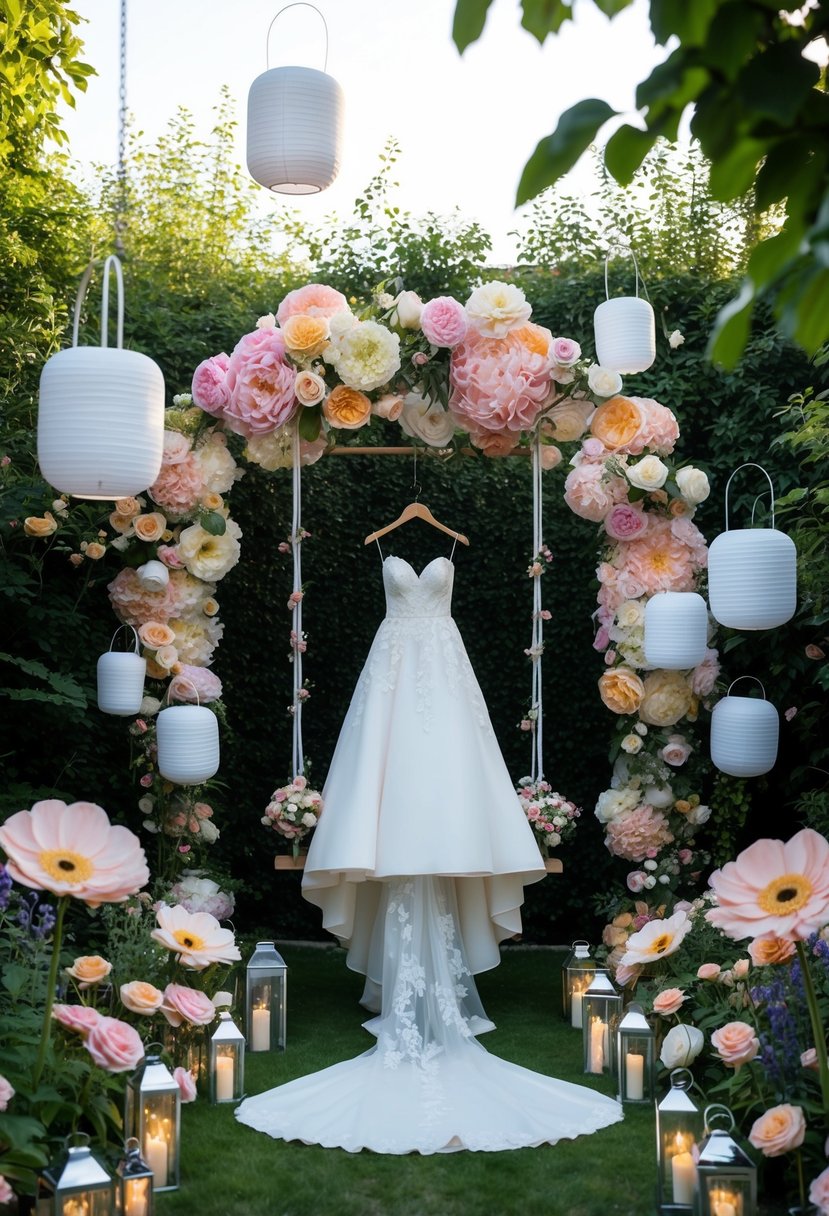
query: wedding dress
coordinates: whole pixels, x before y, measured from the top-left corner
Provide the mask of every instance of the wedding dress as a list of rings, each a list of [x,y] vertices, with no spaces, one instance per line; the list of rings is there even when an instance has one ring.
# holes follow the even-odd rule
[[[472,976],[499,963],[498,941],[519,931],[523,886],[545,876],[544,866],[498,747],[482,695],[450,610],[454,570],[451,558],[437,557],[418,575],[407,561],[390,555],[382,562],[388,612],[375,637],[340,734],[323,793],[325,806],[307,860],[302,892],[323,910],[323,925],[349,947],[348,965],[367,976],[363,1003],[381,1014],[364,1025],[378,1038],[376,1046],[359,1056],[245,1100],[236,1112],[240,1121],[271,1136],[357,1151],[364,1148],[383,1153],[492,1151],[537,1145],[592,1132],[623,1118],[619,1104],[589,1088],[553,1079],[492,1056],[474,1038],[494,1026],[485,1016]]]

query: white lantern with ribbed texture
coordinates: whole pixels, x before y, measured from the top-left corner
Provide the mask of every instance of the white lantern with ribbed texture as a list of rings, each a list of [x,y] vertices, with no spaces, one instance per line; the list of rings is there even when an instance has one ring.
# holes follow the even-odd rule
[[[325,71],[299,66],[284,66],[267,70],[255,79],[249,91],[247,137],[247,168],[255,181],[272,191],[294,195],[318,193],[331,185],[339,173],[343,130],[343,92],[338,82]],[[318,13],[325,27],[325,67],[328,54],[328,32],[324,17],[312,4],[302,4]],[[281,9],[271,23],[271,29],[274,22],[286,9]],[[285,8],[301,6],[293,3]]]
[[[122,625],[114,634],[108,651],[99,657],[97,664],[97,697],[98,707],[102,712],[118,716],[131,716],[138,713],[143,699],[146,661],[139,653],[139,638],[133,626]],[[127,651],[113,651],[112,646],[121,628],[132,631],[134,648]]]
[[[652,596],[645,605],[644,650],[647,663],[652,667],[676,670],[691,669],[703,660],[707,646],[708,614],[704,599],[695,592],[663,592]]]
[[[206,705],[167,705],[159,712],[156,724],[159,774],[164,778],[179,785],[197,785],[206,781],[218,771],[220,760],[218,723],[215,714]]]
[[[156,559],[151,559],[138,568],[136,572],[138,581],[143,590],[153,593],[158,592],[163,592],[169,584],[169,570],[163,563]]]
[[[749,463],[740,466],[729,476],[725,498],[725,531],[715,538],[709,547],[708,567],[709,601],[713,616],[721,625],[744,630],[760,630],[776,627],[790,620],[796,609],[796,547],[790,537],[774,528],[774,488],[768,473],[760,465]],[[736,473],[747,467],[759,468],[768,480],[771,499],[771,528],[729,529],[728,495],[731,482]]]
[[[636,277],[636,296],[609,298],[608,271],[609,252],[605,262],[605,274],[606,300],[597,307],[594,314],[594,327],[597,362],[603,367],[624,375],[645,371],[653,364],[656,355],[654,311],[648,300],[639,297],[640,278],[635,254],[631,248]]]
[[[161,468],[164,426],[164,381],[160,368],[147,355],[123,348],[124,293],[120,261],[112,255],[104,263],[100,346],[78,346],[79,315],[94,264],[84,274],[76,298],[72,346],[50,357],[41,373],[38,421],[38,460],[43,477],[61,492],[83,498],[106,500],[139,494],[154,482]],[[108,347],[109,269],[116,271],[118,303],[116,347]]]
[[[776,761],[779,735],[779,716],[776,708],[766,700],[763,686],[758,679],[764,698],[730,695],[736,680],[730,686],[727,695],[714,706],[711,724],[711,760],[719,770],[733,776],[752,777],[764,774],[772,769]],[[755,679],[755,677],[739,677],[739,679]]]

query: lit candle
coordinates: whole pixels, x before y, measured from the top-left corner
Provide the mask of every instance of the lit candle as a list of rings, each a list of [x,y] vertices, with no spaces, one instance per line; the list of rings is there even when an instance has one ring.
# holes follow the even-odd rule
[[[63,1216],[89,1216],[89,1207],[86,1201],[82,1199],[67,1198],[63,1202]]]
[[[596,1017],[592,1021],[590,1028],[589,1072],[594,1073],[603,1073],[605,1055],[604,1048],[607,1026],[600,1018]]]
[[[583,990],[574,988],[572,992],[571,1001],[571,1025],[575,1028],[581,1029],[583,1025],[582,1015],[583,1009]]]
[[[672,1168],[673,1198],[674,1204],[680,1204],[693,1205],[697,1179],[696,1166],[691,1151],[680,1151],[673,1156],[671,1163]]]
[[[154,1184],[156,1188],[167,1186],[168,1170],[168,1161],[169,1145],[161,1130],[155,1135],[148,1133],[146,1137],[143,1155],[154,1176]]]
[[[711,1197],[712,1203],[712,1216],[737,1216],[737,1209],[738,1197],[733,1192],[720,1190],[713,1193]]]
[[[148,1189],[149,1183],[147,1177],[126,1182],[126,1204],[124,1216],[148,1216]]]
[[[234,1096],[234,1058],[229,1055],[219,1055],[216,1059],[216,1101],[232,1101]]]
[[[270,1049],[271,1031],[271,1014],[269,1008],[254,1008],[252,1012],[252,1039],[251,1050],[256,1051],[265,1051]]]
[[[626,1055],[626,1095],[629,1099],[640,1100],[644,1098],[644,1054],[629,1052]]]

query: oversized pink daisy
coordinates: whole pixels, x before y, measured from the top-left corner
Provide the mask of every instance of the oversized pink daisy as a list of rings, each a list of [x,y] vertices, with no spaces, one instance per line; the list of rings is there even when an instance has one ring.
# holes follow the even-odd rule
[[[772,934],[786,940],[803,940],[829,922],[829,841],[812,829],[807,828],[798,832],[787,842],[769,839],[759,840],[740,853],[737,858],[712,874],[709,884],[717,895],[718,905],[707,913],[707,919],[730,937],[736,939]]]
[[[232,930],[223,929],[215,917],[205,912],[191,913],[180,904],[173,907],[162,905],[155,914],[159,927],[151,932],[152,938],[178,955],[180,962],[190,970],[201,970],[214,963],[231,963],[241,958]]]
[[[680,911],[667,918],[653,920],[628,938],[625,952],[621,960],[623,966],[643,965],[668,956],[677,950],[693,925],[684,911]]]
[[[47,890],[58,896],[70,895],[95,908],[103,903],[120,902],[146,885],[149,875],[145,854],[136,835],[125,827],[111,824],[105,811],[94,803],[78,802],[68,805],[58,799],[39,801],[31,809],[15,813],[0,828],[0,843],[8,856],[7,870],[15,881],[37,890]]]

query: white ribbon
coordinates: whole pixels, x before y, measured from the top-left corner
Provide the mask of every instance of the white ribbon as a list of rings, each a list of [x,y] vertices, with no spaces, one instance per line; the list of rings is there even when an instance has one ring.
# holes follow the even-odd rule
[[[543,721],[542,676],[543,624],[541,615],[542,607],[541,574],[533,577],[533,606],[531,651],[532,667],[532,682],[531,709],[533,713],[533,742],[531,774],[534,783],[543,780]],[[541,439],[539,434],[533,439],[532,454],[533,508],[533,550],[534,559],[544,560],[540,552],[543,544],[542,523],[542,484]]]
[[[302,736],[302,699],[299,694],[303,687],[302,654],[300,647],[302,640],[302,600],[298,599],[294,602],[292,610],[292,626],[296,640],[293,650],[292,753],[292,776],[304,775],[304,762]],[[292,514],[291,545],[293,560],[293,593],[302,593],[301,556],[301,470],[299,426],[297,421],[293,436],[292,487]]]

